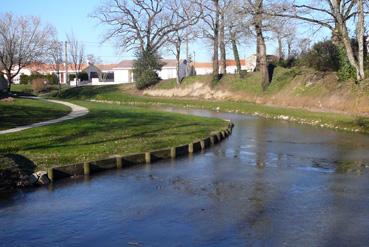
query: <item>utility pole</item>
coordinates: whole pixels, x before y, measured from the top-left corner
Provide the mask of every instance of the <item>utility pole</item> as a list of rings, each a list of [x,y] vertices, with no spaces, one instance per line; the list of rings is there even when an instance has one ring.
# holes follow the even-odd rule
[[[67,43],[69,42],[65,41],[65,83],[69,85],[69,82],[68,78],[69,80],[68,76],[69,78],[68,73],[68,60],[67,45],[68,47]]]
[[[186,58],[187,62],[186,67],[186,76],[189,76],[189,62],[190,64],[189,57],[189,46],[188,33],[188,29],[186,29]]]
[[[195,50],[193,53],[193,68],[195,72],[194,74],[196,75],[196,70],[195,63],[196,59],[195,54]]]

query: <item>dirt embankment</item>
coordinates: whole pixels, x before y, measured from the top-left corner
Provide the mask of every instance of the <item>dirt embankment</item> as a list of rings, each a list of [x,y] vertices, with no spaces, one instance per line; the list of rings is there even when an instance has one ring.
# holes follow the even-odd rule
[[[302,108],[315,111],[328,112],[336,112],[354,115],[369,115],[369,90],[364,89],[352,82],[339,82],[336,75],[333,73],[312,72],[308,73],[298,73],[276,88],[268,90],[265,92],[249,90],[250,86],[243,89],[236,89],[230,79],[223,83],[222,80],[217,86],[212,87],[210,83],[205,82],[200,79],[192,83],[181,86],[168,89],[153,88],[145,90],[143,94],[147,96],[196,98],[212,100],[223,100],[244,101],[273,106],[283,107]],[[244,83],[253,84],[258,83],[255,81],[250,81],[246,79]],[[273,80],[271,85],[275,82]]]

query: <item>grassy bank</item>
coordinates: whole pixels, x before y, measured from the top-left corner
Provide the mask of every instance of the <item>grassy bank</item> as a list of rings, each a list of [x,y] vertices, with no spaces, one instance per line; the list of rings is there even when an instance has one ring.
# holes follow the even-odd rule
[[[80,101],[72,102],[87,107],[91,112],[84,117],[61,123],[0,136],[0,153],[12,153],[22,155],[35,162],[38,169],[58,165],[68,164],[99,159],[118,154],[122,155],[159,149],[187,143],[207,136],[213,131],[219,130],[227,125],[224,120],[204,118],[171,113],[165,113],[152,110],[118,105],[95,103]]]
[[[48,120],[58,118],[67,114],[70,112],[70,108],[66,106],[60,104],[42,101],[41,100],[16,98],[11,101],[0,101],[0,130],[3,130],[34,123]]]
[[[236,101],[191,99],[177,98],[168,98],[152,97],[135,95],[124,86],[113,85],[115,86],[106,86],[84,87],[70,89],[63,92],[62,98],[69,99],[112,101],[118,102],[123,104],[136,105],[148,105],[152,106],[157,104],[184,107],[198,108],[240,113],[258,115],[263,117],[286,120],[323,127],[359,132],[369,132],[369,118],[363,117],[359,117],[335,113],[319,112],[315,112],[302,109],[290,108],[274,107],[258,104]]]

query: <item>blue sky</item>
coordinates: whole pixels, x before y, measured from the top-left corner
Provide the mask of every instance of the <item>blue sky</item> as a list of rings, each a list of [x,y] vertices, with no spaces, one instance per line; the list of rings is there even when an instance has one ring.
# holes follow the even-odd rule
[[[39,16],[43,22],[49,23],[55,26],[58,31],[59,40],[66,40],[66,34],[73,31],[77,39],[84,43],[86,54],[93,54],[101,59],[106,63],[113,63],[132,58],[132,54],[126,53],[119,53],[112,42],[107,42],[101,45],[100,43],[104,30],[104,26],[99,26],[96,20],[90,18],[89,15],[99,4],[102,0],[64,0],[60,1],[52,0],[0,0],[1,12],[11,12],[17,15],[30,15]],[[198,41],[190,46],[190,52],[196,51],[196,61],[210,61],[211,57],[211,47],[203,43],[207,41]],[[255,48],[254,41],[250,39],[250,43],[239,47],[240,55],[242,57],[255,53]],[[267,45],[269,54],[275,53],[275,42],[269,41]],[[173,58],[172,54],[162,50],[162,56],[166,58]],[[228,57],[233,58],[232,53],[228,51]]]

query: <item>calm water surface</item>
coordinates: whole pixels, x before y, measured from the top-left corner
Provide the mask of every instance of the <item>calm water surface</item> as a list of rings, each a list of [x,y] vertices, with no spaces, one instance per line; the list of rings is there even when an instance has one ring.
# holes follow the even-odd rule
[[[141,166],[103,173],[88,179],[84,178],[64,180],[51,186],[19,192],[0,199],[0,246],[286,246],[369,246],[369,171],[364,166],[369,164],[369,136],[346,133],[239,115],[215,113],[206,111],[188,110],[192,114],[221,117],[232,120],[235,124],[233,135],[220,144],[202,154],[171,161],[156,163],[150,166]]]

